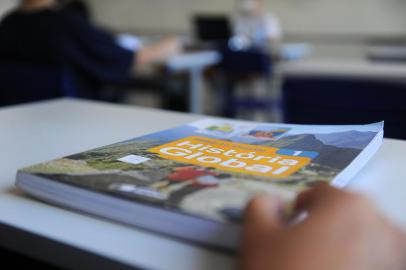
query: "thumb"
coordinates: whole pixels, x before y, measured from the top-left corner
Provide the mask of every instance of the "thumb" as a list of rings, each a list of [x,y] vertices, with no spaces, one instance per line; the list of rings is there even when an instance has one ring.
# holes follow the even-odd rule
[[[266,195],[261,195],[251,200],[246,208],[245,212],[242,244],[241,249],[241,269],[266,269],[259,266],[262,262],[261,260],[257,260],[257,258],[261,258],[267,251],[267,246],[270,242],[273,235],[277,235],[284,227],[283,219],[281,214],[283,207],[282,200],[277,197],[273,197]]]
[[[300,194],[297,198],[295,205],[295,210],[299,212],[301,211],[316,212],[323,209],[330,208],[333,202],[347,193],[343,191],[337,189],[327,184],[322,183],[317,185],[311,189]]]
[[[281,230],[285,226],[282,213],[283,213],[283,203],[281,199],[277,197],[272,197],[268,195],[261,195],[251,200],[247,207],[245,211],[244,224],[244,239],[250,240],[260,239],[271,233]]]

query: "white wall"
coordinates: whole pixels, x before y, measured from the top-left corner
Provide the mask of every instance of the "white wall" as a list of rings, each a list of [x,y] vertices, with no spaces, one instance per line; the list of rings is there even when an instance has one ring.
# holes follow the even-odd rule
[[[16,0],[0,0],[0,17],[1,17],[12,8],[15,6],[18,1]]]
[[[269,8],[280,17],[285,32],[289,34],[335,34],[366,35],[387,35],[406,34],[406,0],[266,0]],[[96,20],[105,25],[122,30],[141,30],[147,32],[164,32],[168,31],[179,32],[185,32],[189,30],[189,17],[195,13],[204,12],[233,13],[235,0],[87,0],[94,9]],[[0,0],[0,16],[16,4],[17,0]]]
[[[320,34],[340,34],[389,35],[406,33],[406,0],[266,0],[270,9],[279,16],[287,33]],[[188,19],[195,12],[209,12],[228,13],[233,11],[235,0],[87,0],[94,8],[96,17],[99,22],[115,28],[128,30],[137,29],[156,32],[169,31],[179,31],[184,32],[188,30]]]

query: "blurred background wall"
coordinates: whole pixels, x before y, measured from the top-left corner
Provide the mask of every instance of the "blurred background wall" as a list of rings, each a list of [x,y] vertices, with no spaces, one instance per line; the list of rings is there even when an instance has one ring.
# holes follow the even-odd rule
[[[340,36],[349,38],[382,37],[389,37],[406,34],[406,0],[265,0],[270,10],[280,17],[286,37],[307,36],[316,38],[322,36]],[[92,7],[96,20],[101,23],[112,28],[133,32],[154,33],[168,32],[181,33],[189,33],[190,17],[196,13],[232,13],[235,6],[235,0],[135,0],[86,0]],[[18,0],[0,0],[0,16],[14,5]]]
[[[0,16],[1,16],[16,4],[18,2],[15,0],[1,0],[0,3]]]
[[[279,16],[285,32],[288,36],[301,35],[337,35],[388,36],[406,33],[406,0],[266,0],[269,9]],[[174,32],[187,32],[190,16],[195,13],[208,12],[229,13],[233,11],[235,4],[235,0],[124,0],[87,0],[94,8],[96,19],[103,24],[119,29],[155,32],[169,31]]]

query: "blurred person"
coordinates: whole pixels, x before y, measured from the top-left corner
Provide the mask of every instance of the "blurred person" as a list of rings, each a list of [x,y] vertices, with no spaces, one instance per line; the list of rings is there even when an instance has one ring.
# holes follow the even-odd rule
[[[90,21],[92,20],[92,13],[88,5],[82,0],[59,0],[59,7],[65,11],[73,12],[87,20]],[[134,35],[129,33],[118,33],[114,35],[117,44],[123,48],[132,51],[136,51],[140,50],[143,46],[141,39]],[[100,31],[104,30],[100,27],[98,27]]]
[[[246,211],[242,252],[241,269],[246,270],[363,270],[406,270],[406,239],[405,235],[383,218],[369,201],[357,195],[335,189],[327,185],[320,185],[298,196],[296,204],[296,211],[307,211],[308,217],[303,222],[294,224],[288,223],[282,214],[282,203],[276,198],[262,195],[252,200]]]
[[[238,104],[234,100],[251,100],[253,105],[246,106],[242,105],[234,108],[228,109],[224,112],[225,116],[257,121],[266,121],[278,119],[276,113],[270,113],[270,108],[273,102],[270,92],[272,82],[271,62],[281,60],[280,44],[282,37],[282,33],[279,21],[276,16],[267,11],[265,5],[264,0],[236,0],[236,14],[233,19],[234,23],[234,35],[229,41],[224,53],[223,62],[224,71],[229,74],[228,82],[228,86],[225,91],[224,103]],[[236,72],[240,75],[236,78],[235,76]]]
[[[251,47],[255,47],[267,50],[274,54],[278,53],[280,43],[282,36],[282,30],[278,18],[271,13],[266,12],[264,0],[237,0],[237,13],[234,19],[234,32],[236,41],[242,45],[240,46]]]
[[[90,9],[88,5],[82,0],[58,0],[59,7],[65,11],[69,11],[70,12],[75,13],[80,16],[89,21],[93,20],[92,19],[92,14]],[[141,39],[134,35],[129,33],[116,33],[115,37],[117,45],[118,45],[127,50],[136,51],[140,50],[143,45]],[[100,31],[103,28],[98,27]]]
[[[59,6],[65,10],[69,10],[73,12],[75,12],[80,15],[84,18],[91,21],[92,17],[91,11],[88,5],[82,0],[59,0]]]
[[[89,19],[88,13],[79,12],[82,8],[76,9],[71,6],[66,8],[56,0],[21,0],[17,8],[4,17],[0,24],[0,60],[3,64],[8,62],[29,64],[35,66],[63,67],[69,71],[73,78],[73,83],[78,90],[78,96],[95,98],[102,84],[109,83],[124,83],[130,78],[131,71],[136,67],[144,66],[157,61],[163,61],[180,51],[180,42],[175,38],[171,37],[154,44],[132,50],[128,48],[124,48],[117,43],[116,36],[109,32],[92,24]],[[76,1],[67,1],[71,4]]]

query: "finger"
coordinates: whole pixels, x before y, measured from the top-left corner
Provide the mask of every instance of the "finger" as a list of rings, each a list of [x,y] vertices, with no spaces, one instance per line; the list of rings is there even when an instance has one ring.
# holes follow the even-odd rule
[[[295,204],[295,211],[307,211],[311,212],[317,209],[323,208],[326,206],[327,202],[333,200],[338,195],[344,192],[324,183],[322,183],[317,185],[313,188],[298,195]]]
[[[312,188],[302,192],[297,195],[296,200],[294,204],[294,208],[296,211],[303,210],[304,210],[305,205],[306,205],[310,202],[308,201],[314,200],[314,197],[319,195],[315,194],[316,193],[318,193],[319,185],[321,184],[318,184]]]
[[[248,205],[245,212],[243,233],[242,246],[242,262],[248,263],[252,261],[250,258],[255,258],[259,252],[263,251],[271,236],[276,235],[283,227],[283,222],[280,212],[281,214],[282,203],[280,199],[276,197],[271,197],[264,194],[253,199]],[[250,267],[245,268],[250,270]]]
[[[283,216],[283,204],[281,199],[277,197],[272,197],[268,195],[260,195],[252,200],[248,205],[245,212],[245,219],[244,217],[245,226],[244,227],[245,233],[248,237],[255,236],[267,235],[271,232],[276,231],[284,227]]]

